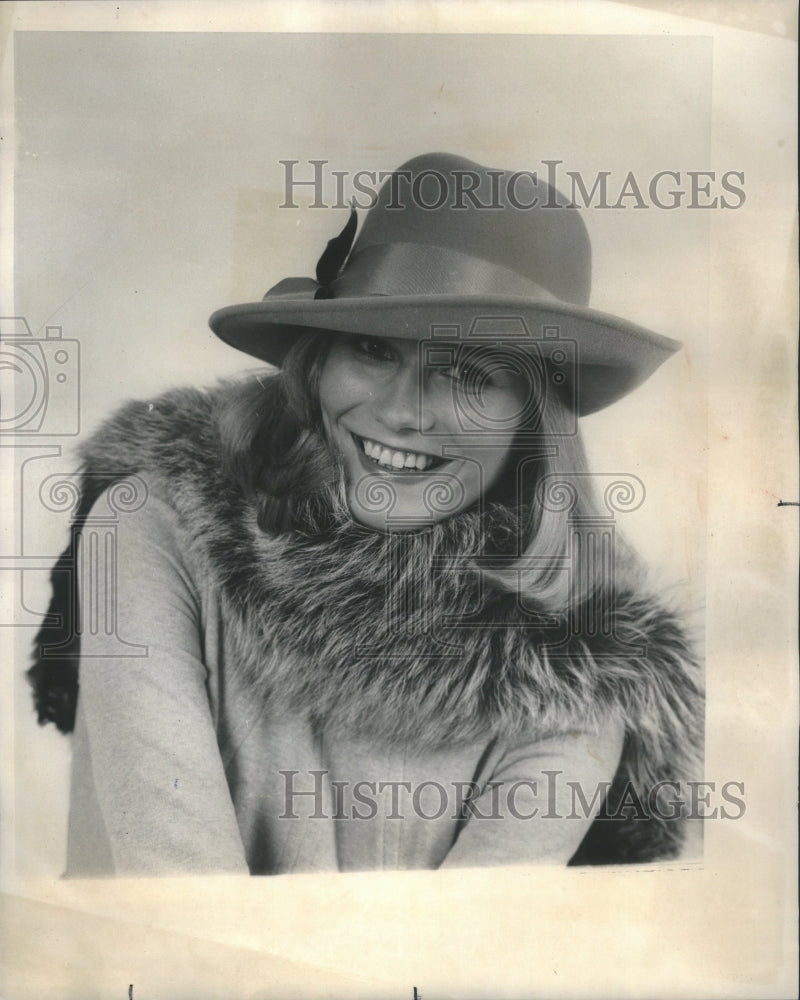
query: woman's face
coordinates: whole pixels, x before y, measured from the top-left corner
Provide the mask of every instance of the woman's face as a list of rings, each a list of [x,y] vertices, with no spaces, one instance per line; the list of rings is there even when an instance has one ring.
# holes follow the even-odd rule
[[[490,489],[503,471],[515,433],[536,405],[523,357],[503,348],[342,334],[335,339],[321,373],[319,393],[323,422],[329,440],[342,456],[346,472],[349,509],[357,521],[378,529],[419,527],[466,509]]]

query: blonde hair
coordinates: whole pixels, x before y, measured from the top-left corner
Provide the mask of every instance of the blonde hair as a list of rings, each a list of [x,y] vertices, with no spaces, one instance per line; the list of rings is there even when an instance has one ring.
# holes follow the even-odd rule
[[[597,566],[580,563],[581,553],[571,552],[571,530],[576,519],[595,517],[599,509],[592,490],[585,452],[573,411],[559,394],[552,391],[539,400],[526,424],[517,433],[522,442],[534,431],[537,448],[513,447],[504,473],[486,497],[488,511],[494,503],[517,510],[518,538],[513,540],[517,563],[505,559],[480,567],[484,578],[502,590],[521,593],[532,606],[544,612],[562,611],[570,601],[581,601],[593,592],[599,581]],[[315,496],[331,498],[341,507],[345,496],[343,472],[337,459],[325,442],[318,396],[319,380],[334,335],[327,331],[300,332],[278,372],[261,374],[242,384],[221,415],[220,426],[227,471],[257,504],[259,526],[267,533],[281,533],[292,529],[297,501]]]
[[[484,576],[501,589],[521,593],[542,612],[562,611],[569,600],[581,602],[593,592],[598,583],[600,569],[589,562],[587,552],[574,550],[573,533],[575,525],[592,520],[599,515],[600,509],[594,492],[583,442],[574,414],[560,396],[553,394],[542,401],[537,424],[537,440],[544,446],[527,452],[521,448],[505,475],[514,477],[513,495],[517,498],[520,522],[519,533],[520,549],[518,563],[508,568],[483,570]]]

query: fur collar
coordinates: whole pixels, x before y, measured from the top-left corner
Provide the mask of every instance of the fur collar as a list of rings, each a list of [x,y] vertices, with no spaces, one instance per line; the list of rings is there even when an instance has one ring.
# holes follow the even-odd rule
[[[82,446],[84,480],[83,517],[102,488],[124,476],[139,472],[178,512],[186,540],[218,593],[237,649],[237,664],[258,697],[268,698],[278,707],[324,719],[327,728],[391,743],[411,740],[421,750],[464,741],[566,732],[614,711],[625,721],[627,736],[621,772],[643,796],[658,781],[692,778],[701,737],[702,705],[698,668],[676,615],[644,588],[637,572],[618,572],[614,590],[601,596],[613,608],[615,636],[566,636],[564,619],[547,621],[523,610],[516,595],[481,585],[467,558],[481,551],[486,531],[514,532],[513,516],[505,509],[493,508],[489,523],[470,511],[421,532],[384,535],[358,526],[334,503],[324,510],[325,530],[312,529],[309,508],[305,530],[269,537],[258,528],[255,504],[225,475],[217,421],[228,391],[224,387],[210,392],[178,391],[151,403],[129,403]]]

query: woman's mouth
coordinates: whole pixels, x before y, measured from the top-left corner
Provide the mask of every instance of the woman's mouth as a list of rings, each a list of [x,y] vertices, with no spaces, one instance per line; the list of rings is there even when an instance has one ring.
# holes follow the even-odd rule
[[[378,467],[394,472],[416,472],[427,471],[445,464],[445,460],[426,453],[395,449],[379,442],[353,435],[364,456]]]

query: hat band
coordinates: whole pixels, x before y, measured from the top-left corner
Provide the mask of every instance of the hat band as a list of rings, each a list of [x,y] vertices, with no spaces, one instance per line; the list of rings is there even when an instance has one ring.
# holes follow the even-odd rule
[[[339,277],[328,286],[332,298],[371,296],[466,295],[486,295],[517,296],[555,302],[560,301],[543,287],[514,271],[486,260],[448,248],[415,243],[394,242],[370,245],[353,253]]]

